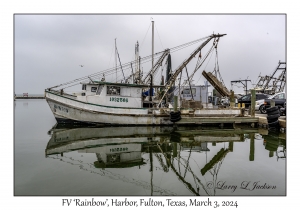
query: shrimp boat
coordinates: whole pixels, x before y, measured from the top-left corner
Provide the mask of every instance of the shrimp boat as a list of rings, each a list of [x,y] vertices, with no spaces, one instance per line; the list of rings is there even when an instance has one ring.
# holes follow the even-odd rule
[[[197,100],[185,100],[182,93],[184,88],[188,87],[187,89],[192,94],[192,86],[190,82],[197,71],[213,49],[216,49],[220,38],[227,34],[213,34],[203,38],[154,54],[152,45],[152,67],[148,73],[144,75],[140,68],[141,63],[151,57],[148,56],[142,59],[139,55],[138,42],[135,49],[136,57],[134,63],[136,68],[134,72],[132,67],[132,63],[116,66],[116,72],[122,72],[123,78],[121,82],[107,82],[105,79],[105,73],[112,73],[113,69],[94,74],[71,82],[81,85],[82,89],[75,93],[66,93],[65,88],[74,85],[70,82],[45,89],[45,98],[58,123],[78,123],[99,124],[122,125],[170,125],[175,123],[182,124],[195,124],[195,119],[208,114],[219,119],[225,116],[237,116],[241,111],[233,108],[213,111],[204,108],[203,103],[207,102],[207,96]],[[199,47],[196,48],[187,59],[183,61],[175,71],[171,71],[171,51],[196,43],[202,41]],[[195,69],[186,81],[181,84],[181,79],[182,71],[193,58],[198,58],[197,65]],[[153,78],[159,68],[162,64],[165,59],[167,64],[166,75],[166,79],[162,78],[161,83],[158,85],[153,83]],[[201,50],[213,39],[211,49],[205,56],[201,57]],[[125,77],[123,69],[131,67],[131,71],[129,76]],[[220,92],[229,97],[229,92],[224,85]],[[208,76],[210,71],[203,76],[210,77],[210,83],[216,80],[211,78],[214,75]],[[99,74],[104,75],[100,80]],[[154,63],[154,57],[156,57],[156,63]],[[213,121],[207,120],[208,124]],[[152,21],[152,30],[154,24]],[[207,121],[201,121],[202,124]]]

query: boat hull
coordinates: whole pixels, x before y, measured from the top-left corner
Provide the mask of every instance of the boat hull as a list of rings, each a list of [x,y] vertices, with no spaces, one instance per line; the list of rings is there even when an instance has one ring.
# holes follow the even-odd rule
[[[156,109],[138,108],[118,107],[104,106],[83,101],[76,100],[76,97],[71,95],[67,96],[57,93],[49,91],[45,91],[45,98],[58,123],[87,124],[97,124],[120,125],[145,126],[151,125],[174,125],[174,123],[170,121],[170,113],[171,109]],[[235,108],[231,109],[195,109],[190,113],[191,109],[182,109],[180,120],[175,123],[179,125],[210,125],[228,123],[226,124],[246,123],[246,124],[258,122],[258,118],[252,117],[237,117],[241,111]]]
[[[74,123],[97,124],[126,125],[166,125],[173,124],[169,119],[169,115],[165,114],[148,114],[148,109],[127,108],[113,107],[102,106],[86,102],[78,101],[78,100],[62,96],[50,92],[46,92],[45,95],[46,100],[58,123]]]

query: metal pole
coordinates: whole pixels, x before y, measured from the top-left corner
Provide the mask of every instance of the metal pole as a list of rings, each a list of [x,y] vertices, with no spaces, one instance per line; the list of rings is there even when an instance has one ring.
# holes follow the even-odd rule
[[[181,97],[181,90],[180,85],[181,83],[182,71],[180,75],[179,86],[179,93],[178,91],[179,95],[180,107],[181,107],[182,100]]]
[[[208,98],[208,84],[207,83],[208,81],[205,82],[206,88],[206,109],[208,106],[208,101],[209,103]]]
[[[194,100],[193,93],[192,92],[190,80],[186,66],[185,65],[186,71],[186,73],[188,78],[189,86],[192,98],[192,100]],[[201,90],[200,89],[200,91],[201,91]]]
[[[141,78],[140,69],[140,63],[141,57],[139,55],[139,72],[138,70],[139,74],[139,78],[138,82],[139,80],[138,84],[142,83],[141,82]]]
[[[116,83],[117,81],[117,58],[116,45],[116,37],[115,39],[115,62],[116,76]]]
[[[152,21],[152,70],[154,66],[154,21]]]
[[[153,69],[154,65],[154,21],[152,21],[152,68],[150,69]],[[149,90],[150,94],[149,101],[152,101],[152,94],[153,94],[152,90],[153,80],[152,76],[153,76],[151,72],[150,79],[151,77],[150,92]]]
[[[153,82],[153,78],[151,73],[150,78],[150,89],[149,93],[150,97],[149,95],[149,101],[152,101],[153,89],[153,84],[152,86]]]

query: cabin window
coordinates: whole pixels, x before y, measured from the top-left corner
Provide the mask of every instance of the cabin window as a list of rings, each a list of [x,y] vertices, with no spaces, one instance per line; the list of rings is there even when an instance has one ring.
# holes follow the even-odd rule
[[[85,96],[85,93],[81,93],[82,96]]]
[[[184,89],[183,92],[183,94],[191,94],[189,87],[188,89]],[[196,88],[190,88],[192,89],[192,93],[195,94],[196,94]]]
[[[91,92],[96,92],[97,91],[97,87],[91,87]]]
[[[107,95],[120,95],[120,87],[116,86],[107,86]]]
[[[97,90],[96,95],[100,95],[104,86],[103,85],[99,85]]]
[[[86,90],[86,84],[83,84],[82,86],[82,90]]]
[[[190,88],[187,88],[183,90],[182,93],[184,97],[192,97],[191,93]],[[191,88],[192,92],[193,96],[197,95],[196,94],[196,88]]]

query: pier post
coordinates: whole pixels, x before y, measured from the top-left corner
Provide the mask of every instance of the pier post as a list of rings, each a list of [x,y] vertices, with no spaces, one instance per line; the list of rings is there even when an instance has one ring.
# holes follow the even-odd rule
[[[234,95],[234,91],[231,90],[230,93],[230,107],[235,107],[235,100]]]
[[[178,102],[178,96],[174,96],[174,112],[177,112]]]
[[[245,141],[244,134],[240,134],[240,141],[243,142]]]
[[[250,138],[250,150],[249,161],[254,161],[255,151],[255,146],[254,133],[251,133],[249,134]]]
[[[172,144],[173,148],[173,158],[177,157],[177,142],[173,142]]]
[[[275,107],[275,101],[274,100],[270,100],[270,105],[271,107]]]
[[[220,128],[223,129],[224,127],[224,123],[220,123]]]
[[[233,151],[233,147],[234,143],[235,142],[231,141],[229,143],[229,149],[232,153]]]
[[[255,117],[255,105],[256,97],[256,93],[254,89],[252,89],[251,92],[251,117]]]

